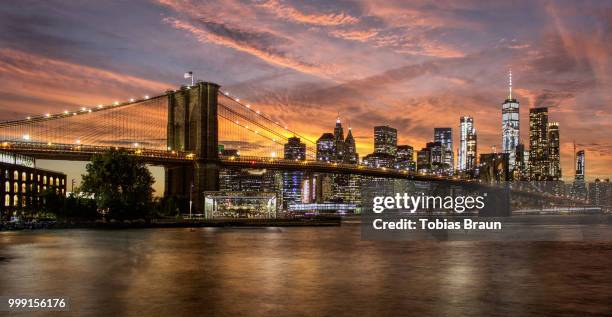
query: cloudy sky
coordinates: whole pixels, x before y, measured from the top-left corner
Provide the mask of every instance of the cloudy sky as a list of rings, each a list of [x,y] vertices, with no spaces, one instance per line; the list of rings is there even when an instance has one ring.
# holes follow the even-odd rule
[[[433,127],[453,127],[456,141],[460,114],[474,116],[479,136],[479,152],[487,152],[501,142],[501,105],[507,94],[507,70],[512,67],[516,98],[521,102],[521,136],[528,143],[528,107],[550,106],[550,120],[560,122],[564,176],[572,177],[572,142],[587,150],[587,174],[588,178],[612,176],[612,143],[609,136],[612,129],[612,1],[496,1],[438,1],[434,4],[423,1],[360,0],[350,1],[231,0],[227,1],[156,0],[114,1],[48,1],[7,1],[0,8],[0,119],[22,118],[29,114],[38,114],[157,93],[184,83],[183,73],[191,69],[199,79],[215,82],[312,139],[332,129],[338,112],[344,123],[352,126],[362,156],[372,151],[372,126],[386,124],[399,128],[400,142],[420,148],[433,137]]]

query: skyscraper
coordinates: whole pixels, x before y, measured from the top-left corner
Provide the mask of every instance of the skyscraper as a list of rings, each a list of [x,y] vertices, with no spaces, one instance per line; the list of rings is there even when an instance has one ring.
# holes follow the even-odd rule
[[[397,130],[388,126],[375,126],[374,129],[374,146],[375,148],[374,153],[383,153],[395,156],[397,151]]]
[[[446,171],[451,173],[454,169],[454,153],[453,149],[452,128],[434,128],[434,142],[440,142],[441,146],[441,162],[447,166]]]
[[[359,156],[357,152],[356,151],[356,145],[355,140],[352,134],[352,130],[349,126],[349,131],[346,138],[344,142],[345,146],[345,149],[344,162],[351,164],[357,164],[359,161]]]
[[[397,169],[410,170],[414,171],[416,167],[414,160],[414,151],[412,146],[408,145],[397,145],[396,166]]]
[[[502,153],[509,153],[509,169],[513,170],[515,166],[516,156],[516,147],[519,143],[520,133],[520,119],[519,110],[520,104],[516,99],[512,97],[512,73],[510,70],[509,75],[509,90],[508,97],[502,105]]]
[[[460,130],[458,154],[458,167],[459,171],[464,171],[473,169],[476,165],[476,156],[477,144],[476,131],[474,127],[474,121],[472,117],[468,116],[462,116],[460,119]]]
[[[478,165],[477,158],[477,138],[476,129],[473,129],[471,134],[468,134],[467,140],[466,163],[466,169],[464,170],[470,171],[477,167],[477,163]]]
[[[561,174],[560,155],[560,145],[559,122],[548,122],[548,148],[549,170],[548,170],[550,178],[553,180],[557,180],[561,179],[562,173]]]
[[[336,155],[335,138],[333,134],[329,133],[325,133],[316,141],[317,148],[316,159],[319,161],[332,162],[336,160]]]
[[[306,145],[300,141],[299,137],[290,137],[285,145],[284,143],[284,159],[293,160],[306,160]]]
[[[334,139],[336,155],[336,161],[340,162],[344,161],[345,153],[345,143],[344,139],[343,128],[339,116],[336,121],[336,124],[334,130]]]
[[[573,196],[580,198],[585,198],[586,194],[585,175],[585,165],[586,167],[585,158],[585,150],[581,150],[575,153],[576,156],[575,161],[575,174],[574,181],[572,189]]]
[[[529,139],[530,137],[530,155],[529,159],[530,167],[529,175],[531,180],[548,180],[550,175],[549,170],[550,165],[548,156],[549,152],[548,139],[548,108],[544,107],[530,108]]]

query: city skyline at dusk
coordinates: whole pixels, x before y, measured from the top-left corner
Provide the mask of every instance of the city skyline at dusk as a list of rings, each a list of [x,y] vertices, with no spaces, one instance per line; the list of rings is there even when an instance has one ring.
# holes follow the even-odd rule
[[[612,147],[607,136],[610,127],[610,65],[611,5],[594,1],[573,9],[572,3],[520,2],[509,4],[472,3],[410,4],[399,2],[376,3],[368,1],[327,2],[255,1],[194,2],[164,0],[123,3],[85,4],[55,2],[28,4],[24,2],[5,5],[0,11],[2,27],[12,31],[0,34],[0,77],[2,81],[0,104],[4,114],[3,120],[122,100],[165,91],[182,83],[182,72],[193,71],[196,78],[221,84],[225,90],[245,100],[312,140],[331,130],[339,112],[343,123],[352,128],[360,157],[373,151],[373,126],[387,124],[398,129],[398,142],[420,148],[433,138],[433,127],[452,127],[457,145],[460,116],[472,116],[478,132],[479,153],[490,152],[492,145],[501,148],[501,105],[507,95],[507,70],[512,67],[514,84],[513,95],[520,102],[521,138],[527,144],[529,107],[548,106],[551,120],[559,122],[563,176],[567,180],[572,178],[573,142],[586,151],[586,174],[588,179],[611,177]]]

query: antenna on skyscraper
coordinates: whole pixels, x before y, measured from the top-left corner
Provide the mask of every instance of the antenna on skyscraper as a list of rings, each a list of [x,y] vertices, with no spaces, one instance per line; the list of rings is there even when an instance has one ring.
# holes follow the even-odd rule
[[[508,75],[509,79],[509,98],[507,99],[512,99],[512,71],[510,67]]]

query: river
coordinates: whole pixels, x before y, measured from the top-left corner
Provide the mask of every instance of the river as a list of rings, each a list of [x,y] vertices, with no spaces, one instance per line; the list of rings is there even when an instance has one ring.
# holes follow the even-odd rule
[[[359,225],[344,225],[340,227],[323,227],[232,229],[226,228],[109,230],[64,230],[0,232],[0,295],[64,296],[70,298],[72,311],[34,314],[40,316],[375,316],[598,316],[612,313],[612,242],[505,242],[361,241]]]

